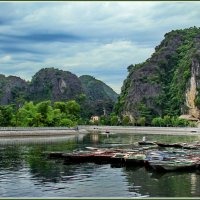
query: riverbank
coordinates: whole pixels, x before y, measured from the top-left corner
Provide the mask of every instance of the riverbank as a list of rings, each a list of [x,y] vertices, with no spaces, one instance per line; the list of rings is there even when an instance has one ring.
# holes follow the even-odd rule
[[[147,127],[125,126],[78,126],[78,128],[55,127],[29,127],[31,128],[23,127],[1,127],[0,130],[0,137],[27,136],[56,136],[75,135],[81,133],[81,134],[85,134],[94,132],[99,133],[104,132],[116,133],[143,134],[157,134],[178,135],[200,135],[200,128],[190,128],[186,127],[182,128],[178,127],[179,128],[173,127]]]
[[[94,131],[98,132],[102,132],[119,133],[131,133],[136,134],[140,133],[147,134],[160,134],[179,135],[199,135],[200,133],[200,128],[192,127],[152,127],[126,126],[79,126],[79,129],[83,129],[89,132],[94,132]]]
[[[75,135],[81,133],[81,134],[88,133],[85,129],[78,130],[75,128],[56,127],[29,127],[31,128],[25,127],[1,127],[0,130],[0,137],[13,137],[30,136],[60,136],[71,135]]]

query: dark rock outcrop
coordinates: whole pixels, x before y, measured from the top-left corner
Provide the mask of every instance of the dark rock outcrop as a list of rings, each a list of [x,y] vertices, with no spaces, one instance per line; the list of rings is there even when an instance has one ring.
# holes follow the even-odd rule
[[[42,69],[33,76],[30,86],[30,94],[28,95],[30,100],[36,101],[51,100],[52,102],[59,101],[64,101],[72,99],[74,99],[78,96],[83,92],[82,86],[80,81],[76,75],[71,73],[71,72],[59,70],[54,68],[45,68],[43,69]]]
[[[47,100],[51,100],[52,102],[74,100],[78,101],[81,105],[82,109],[82,113],[84,117],[89,117],[92,115],[100,115],[104,114],[104,109],[108,115],[112,110],[118,96],[111,88],[101,81],[94,78],[86,75],[79,78],[74,74],[70,72],[57,69],[53,68],[43,68],[34,75],[31,82],[27,82],[18,77],[12,76],[5,77],[4,75],[0,75],[0,105],[4,105],[13,103],[16,104],[21,104],[25,101],[29,101],[38,102]]]
[[[132,118],[138,119],[140,117],[146,117],[149,121],[154,117],[167,115],[176,116],[183,114],[188,114],[199,118],[200,100],[200,29],[195,27],[187,29],[174,31],[165,34],[165,38],[160,45],[155,48],[155,53],[143,63],[129,66],[128,69],[129,73],[127,78],[124,82],[119,100],[116,106],[116,112],[123,115],[128,115]]]
[[[16,102],[21,98],[25,98],[28,90],[28,83],[24,80],[18,77],[14,76],[9,76],[7,77],[1,74],[0,77],[0,105],[5,105]]]

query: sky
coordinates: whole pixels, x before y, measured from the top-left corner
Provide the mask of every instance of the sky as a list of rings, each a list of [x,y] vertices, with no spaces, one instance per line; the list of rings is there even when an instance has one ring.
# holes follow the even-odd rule
[[[91,75],[98,79],[103,81],[118,93],[120,93],[123,82],[128,75],[127,68],[129,65],[143,62],[151,56],[155,48],[164,38],[164,34],[173,30],[187,28],[195,26],[200,28],[200,2],[122,2],[88,2],[0,2],[0,74],[19,76],[26,80],[31,80],[32,76],[42,68],[53,67],[74,73],[78,76],[85,75]]]

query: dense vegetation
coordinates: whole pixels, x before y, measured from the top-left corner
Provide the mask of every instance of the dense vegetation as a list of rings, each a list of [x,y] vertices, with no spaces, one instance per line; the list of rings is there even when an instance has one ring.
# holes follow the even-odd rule
[[[92,122],[89,118],[83,118],[81,115],[81,107],[76,101],[72,100],[65,102],[56,102],[52,103],[51,101],[44,101],[37,103],[29,102],[25,102],[20,108],[13,104],[11,105],[0,106],[0,127],[8,127],[12,126],[21,127],[73,127],[83,124],[94,125],[109,125],[114,126],[118,125],[129,126],[143,126],[147,125],[146,117],[142,117],[134,121],[130,120],[129,116],[125,116],[121,119],[116,114],[112,113],[109,115],[102,115],[99,121]],[[163,118],[158,117],[153,119],[150,125],[157,126],[194,126],[196,125],[186,120],[175,117],[166,116]]]
[[[43,126],[47,127],[60,126],[72,127],[77,125],[81,119],[80,116],[80,106],[76,101],[72,100],[73,101],[63,102],[54,102],[52,106],[50,101],[45,101],[35,104],[32,102],[26,102],[23,106],[18,109],[17,110],[15,105],[12,105],[0,106],[0,126],[6,127],[9,126],[32,127],[39,127]]]
[[[195,104],[199,110],[200,108],[200,87],[199,89],[200,81],[200,72],[198,68],[200,61],[200,29],[195,27],[187,29],[172,31],[166,34],[165,33],[165,38],[160,45],[155,48],[155,52],[151,57],[141,64],[131,65],[128,68],[129,74],[123,85],[121,94],[115,107],[115,112],[119,115],[131,115],[133,119],[137,121],[140,117],[145,117],[147,124],[151,124],[153,118],[159,117],[163,118],[165,116],[176,117],[182,114],[188,114],[190,108],[186,102],[186,93],[190,85],[190,80],[192,73],[196,81],[197,88],[195,100]]]
[[[119,117],[113,113],[109,116],[102,116],[99,122],[95,122],[94,124],[99,125],[108,125],[115,126],[119,125],[126,126],[148,126],[167,127],[195,127],[197,123],[188,121],[188,120],[177,117],[173,117],[167,116],[167,115],[162,118],[160,117],[154,117],[150,123],[147,121],[146,117],[141,117],[136,120],[130,119],[130,117],[126,115],[127,116],[123,116],[120,120],[120,117]],[[90,124],[92,124],[91,121]]]
[[[191,85],[191,76],[195,81],[196,91],[193,91],[195,109],[199,112],[199,116],[192,116],[200,119],[200,72],[199,68],[200,64],[200,28],[193,27],[188,29],[172,31],[166,34],[164,40],[156,48],[152,56],[143,63],[128,66],[128,76],[124,82],[121,93],[119,97],[111,88],[101,81],[91,76],[86,75],[79,77],[71,73],[53,68],[48,68],[42,69],[34,75],[31,81],[27,82],[17,77],[0,75],[0,106],[0,126],[74,126],[78,124],[120,125],[155,126],[194,126],[194,124],[178,117],[182,114],[190,114],[191,106],[187,104],[186,96],[187,92]],[[90,122],[91,115],[96,115],[100,116],[100,120],[95,122]]]
[[[101,81],[94,78],[94,77],[87,75],[82,75],[84,76],[80,76],[79,78],[83,87],[85,96],[85,102],[86,106],[83,104],[82,104],[84,108],[87,108],[87,110],[85,110],[85,115],[83,115],[89,117],[92,115],[98,115],[100,116],[105,114],[108,115],[112,112],[113,108],[118,96],[116,92],[114,92],[112,88],[111,88]],[[90,113],[87,112],[90,111]]]
[[[61,102],[65,102],[71,100],[76,100],[81,106],[81,116],[85,118],[89,118],[93,115],[102,115],[105,109],[108,115],[112,112],[113,107],[118,95],[111,88],[101,81],[96,79],[93,77],[86,75],[78,77],[74,74],[70,72],[57,69],[53,68],[43,68],[36,73],[32,78],[30,82],[25,81],[18,77],[12,76],[7,77],[0,74],[0,105],[18,104],[18,106],[22,106],[26,102],[33,101],[33,103],[37,103],[50,100],[52,103],[60,101]]]

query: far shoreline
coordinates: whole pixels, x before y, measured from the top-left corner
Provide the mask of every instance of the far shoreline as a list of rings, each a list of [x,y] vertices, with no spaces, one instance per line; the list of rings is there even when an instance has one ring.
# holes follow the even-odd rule
[[[107,134],[113,133],[114,134],[120,133],[129,134],[144,134],[177,135],[185,135],[189,136],[196,135],[200,135],[200,128],[194,127],[151,127],[143,126],[145,127],[135,126],[93,126],[89,125],[85,126],[84,125],[80,125],[75,128],[59,127],[0,127],[0,137],[11,137],[15,136],[19,137],[26,136],[59,136],[72,135],[76,135],[80,133],[82,134],[93,133],[104,133],[108,132]]]

